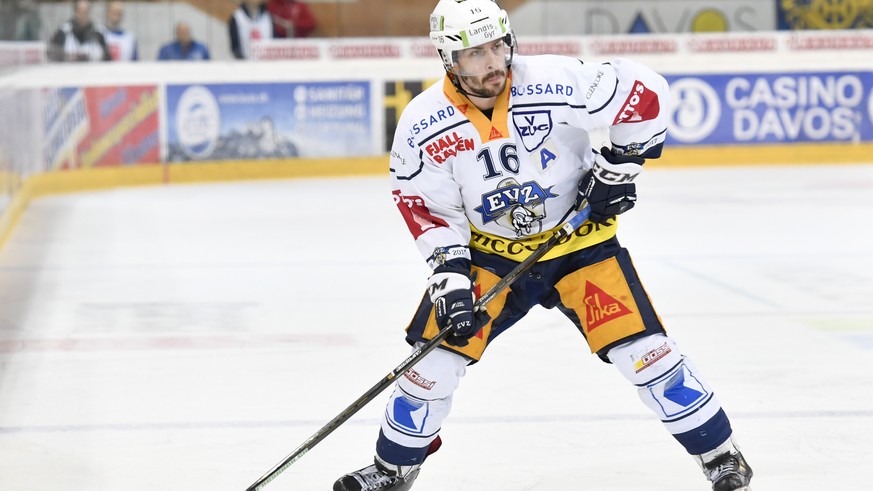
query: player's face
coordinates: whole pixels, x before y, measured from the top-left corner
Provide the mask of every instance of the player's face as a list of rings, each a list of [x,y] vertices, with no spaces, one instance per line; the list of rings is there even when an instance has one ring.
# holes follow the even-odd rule
[[[458,76],[461,84],[464,89],[472,94],[482,97],[496,97],[504,90],[507,79],[506,62],[510,53],[510,49],[502,39],[487,44],[466,49],[458,52],[455,72]]]

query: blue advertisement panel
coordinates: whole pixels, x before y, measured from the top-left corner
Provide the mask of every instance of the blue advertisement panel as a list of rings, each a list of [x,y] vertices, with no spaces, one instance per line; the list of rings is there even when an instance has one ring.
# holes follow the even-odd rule
[[[373,155],[376,151],[371,113],[371,89],[369,81],[332,82],[168,85],[166,90],[167,142],[166,156],[168,162],[199,160],[225,160],[298,157],[327,157]]]
[[[799,72],[795,73],[694,75],[667,76],[671,89],[671,118],[667,141],[675,145],[740,144],[781,144],[797,142],[837,142],[873,140],[873,105],[871,99],[873,84],[873,72]]]

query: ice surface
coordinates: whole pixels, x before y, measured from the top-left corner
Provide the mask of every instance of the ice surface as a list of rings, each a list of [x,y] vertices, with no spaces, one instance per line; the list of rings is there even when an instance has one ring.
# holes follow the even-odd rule
[[[401,333],[418,301],[428,272],[393,205],[387,179],[379,177],[151,187],[50,197],[33,202],[0,255],[0,490],[243,490],[397,365],[409,353]],[[648,170],[639,177],[639,205],[621,219],[620,235],[670,333],[715,387],[755,473],[755,490],[869,490],[873,445],[873,165],[842,166]],[[444,446],[424,467],[415,491],[704,490],[709,488],[696,465],[648,412],[618,372],[589,354],[581,336],[557,312],[537,310],[490,347],[482,362],[468,370],[443,431]],[[369,463],[387,391],[265,488],[312,491],[329,490],[334,478]]]

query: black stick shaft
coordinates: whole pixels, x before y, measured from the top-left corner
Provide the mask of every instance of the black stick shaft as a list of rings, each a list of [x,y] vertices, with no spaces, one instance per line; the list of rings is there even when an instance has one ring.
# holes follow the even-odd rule
[[[437,347],[450,335],[453,329],[450,325],[442,330],[434,337],[414,351],[387,375],[329,422],[317,431],[290,454],[246,489],[246,491],[256,491],[261,489],[314,447],[392,384],[398,376],[406,372]],[[513,283],[534,264],[563,239],[573,233],[587,218],[590,212],[589,208],[586,206],[559,229],[530,255],[477,300],[474,309],[479,310]]]

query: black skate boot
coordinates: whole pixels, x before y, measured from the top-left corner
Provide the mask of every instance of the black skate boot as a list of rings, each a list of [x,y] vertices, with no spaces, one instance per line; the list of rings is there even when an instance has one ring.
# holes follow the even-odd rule
[[[753,472],[741,453],[734,445],[732,441],[728,440],[718,448],[706,454],[697,457],[705,475],[712,484],[712,491],[751,491],[749,485]]]
[[[333,491],[407,491],[411,489],[413,483],[420,471],[420,465],[400,466],[389,464],[376,457],[374,460],[374,464],[345,475],[334,483]]]

